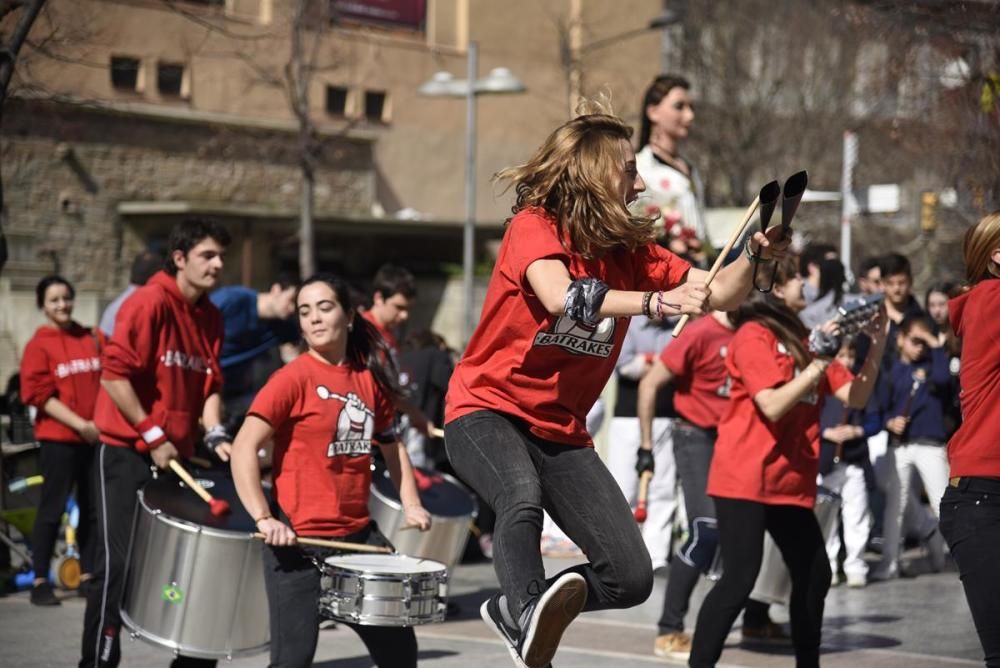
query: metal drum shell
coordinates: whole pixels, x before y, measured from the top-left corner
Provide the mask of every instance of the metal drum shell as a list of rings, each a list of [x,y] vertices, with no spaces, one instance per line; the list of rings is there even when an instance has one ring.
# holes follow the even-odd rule
[[[128,563],[126,587],[122,602],[122,619],[134,636],[185,655],[200,658],[229,658],[259,653],[267,649],[270,635],[267,601],[263,578],[262,545],[247,533],[215,529],[173,517],[149,506],[141,489],[138,496]]]
[[[401,503],[398,499],[389,497],[379,490],[373,479],[369,503],[370,518],[377,523],[379,529],[399,553],[441,562],[451,571],[461,559],[468,539],[471,525],[478,514],[478,506],[474,496],[456,479],[446,474],[434,473],[467,495],[472,508],[470,513],[454,516],[442,516],[427,508],[432,518],[432,528],[425,532],[414,530],[403,530],[404,516]]]
[[[393,572],[393,559],[418,560],[402,555],[339,555],[326,559],[322,567],[320,606],[321,614],[343,622],[361,625],[400,627],[443,622],[446,616],[448,575],[444,564],[426,559],[426,571]],[[371,569],[371,563],[379,560],[384,571]]]

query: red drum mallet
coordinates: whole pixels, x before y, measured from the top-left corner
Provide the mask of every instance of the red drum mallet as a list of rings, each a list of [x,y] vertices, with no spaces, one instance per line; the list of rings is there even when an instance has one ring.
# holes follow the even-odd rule
[[[650,481],[653,475],[652,471],[644,471],[640,476],[636,510],[634,512],[634,517],[637,523],[644,523],[647,518],[647,505],[648,493]]]
[[[169,464],[174,473],[203,500],[209,505],[211,514],[217,517],[222,516],[230,512],[230,505],[224,500],[215,498],[196,481],[184,468],[176,459],[172,459]]]

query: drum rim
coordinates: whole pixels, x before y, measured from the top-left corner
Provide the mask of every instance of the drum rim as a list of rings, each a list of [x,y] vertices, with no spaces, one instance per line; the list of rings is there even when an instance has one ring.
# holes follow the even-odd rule
[[[391,554],[376,555],[372,554],[347,554],[333,555],[326,557],[323,561],[324,566],[328,564],[335,567],[334,560],[347,559],[349,560],[371,558],[381,559],[390,558],[398,563],[400,559],[410,560],[423,563],[434,564],[440,567],[431,570],[421,571],[415,571],[415,573],[432,573],[441,570],[447,570],[447,565],[437,560],[409,555],[395,553]],[[393,561],[386,561],[385,564],[391,564]]]
[[[120,615],[122,622],[129,630],[130,634],[152,645],[173,650],[195,658],[201,658],[214,659],[249,656],[262,653],[267,650],[270,644],[270,638],[265,642],[250,648],[234,649],[227,651],[214,651],[197,648],[161,637],[142,628],[122,608]]]
[[[470,517],[475,520],[478,517],[479,509],[478,501],[469,488],[456,478],[447,473],[434,471],[434,475],[438,475],[447,481],[455,485],[469,496],[472,504],[472,510],[471,514],[445,516],[429,513],[435,519],[440,518],[445,521],[452,520],[466,520]],[[378,500],[395,510],[402,510],[402,502],[386,496],[378,489],[373,477],[370,491]]]
[[[253,541],[253,533],[249,531],[243,531],[223,529],[212,527],[174,516],[162,510],[152,508],[146,501],[143,489],[138,489],[137,494],[139,503],[146,512],[152,519],[185,531],[193,533],[201,533],[213,537],[249,541]]]

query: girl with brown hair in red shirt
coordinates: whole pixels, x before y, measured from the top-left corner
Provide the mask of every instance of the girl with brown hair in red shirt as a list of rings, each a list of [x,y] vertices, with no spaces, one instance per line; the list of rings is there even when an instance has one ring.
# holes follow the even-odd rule
[[[831,393],[850,407],[863,408],[874,387],[885,342],[884,319],[879,317],[869,329],[874,342],[857,378],[832,358],[813,355],[806,342],[810,333],[796,316],[806,305],[796,259],[789,256],[777,264],[772,293],[739,307],[734,323],[738,328],[730,343],[726,364],[731,379],[730,402],[719,424],[706,492],[714,500],[724,573],[703,602],[697,620],[689,665],[698,668],[716,665],[732,625],[749,598],[761,566],[765,530],[773,536],[791,573],[792,587],[790,608],[792,637],[798,668],[818,666],[824,599],[832,578],[821,530],[813,512],[817,489],[821,399]],[[832,321],[822,329],[834,333]]]
[[[335,553],[329,549],[294,545],[298,536],[333,538],[346,542],[389,544],[369,517],[368,504],[372,477],[370,452],[378,445],[403,506],[405,524],[425,530],[430,527],[430,516],[422,506],[405,446],[398,439],[393,426],[393,405],[400,392],[393,363],[378,330],[351,305],[347,283],[335,277],[319,273],[303,282],[296,295],[299,325],[309,350],[276,372],[255,397],[232,449],[232,471],[241,502],[265,537],[264,576],[270,611],[271,666],[311,666],[318,639],[321,574],[311,560],[321,561]],[[418,645],[412,628],[349,625],[362,639],[379,668],[416,667]],[[257,452],[271,438],[274,442],[274,505],[270,504],[262,491]]]
[[[584,421],[614,368],[631,316],[659,318],[736,307],[750,291],[752,261],[783,254],[788,242],[770,241],[759,232],[747,241],[747,253],[718,273],[709,291],[706,274],[655,243],[654,220],[630,214],[628,206],[646,186],[637,172],[630,127],[602,109],[559,126],[525,165],[499,173],[518,194],[488,289],[481,319],[453,376],[447,393],[445,441],[454,470],[495,510],[494,563],[502,592],[483,603],[479,614],[506,645],[516,666],[543,668],[552,660],[565,629],[580,611],[630,607],[647,599],[652,587],[651,561],[629,507],[616,482],[594,449]],[[546,580],[540,552],[543,507],[590,560]],[[644,450],[637,463],[640,471],[653,471],[652,456]]]

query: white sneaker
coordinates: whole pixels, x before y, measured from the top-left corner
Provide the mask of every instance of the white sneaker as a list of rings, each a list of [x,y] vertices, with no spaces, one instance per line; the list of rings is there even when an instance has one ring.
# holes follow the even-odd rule
[[[848,588],[864,588],[867,584],[867,577],[862,574],[847,574],[846,579],[846,584]]]

